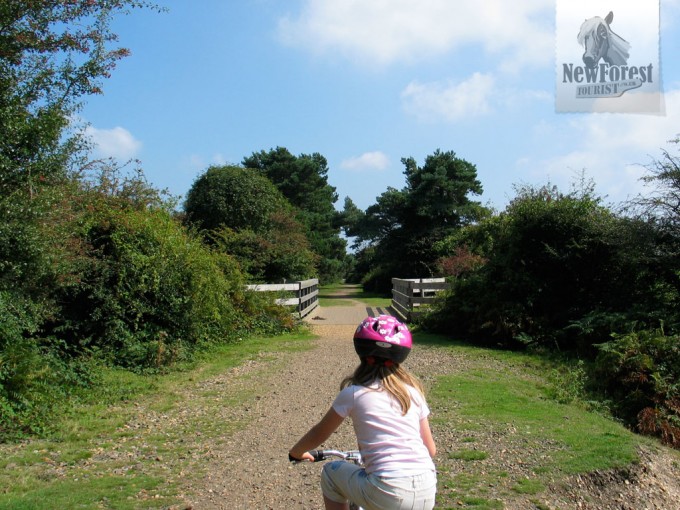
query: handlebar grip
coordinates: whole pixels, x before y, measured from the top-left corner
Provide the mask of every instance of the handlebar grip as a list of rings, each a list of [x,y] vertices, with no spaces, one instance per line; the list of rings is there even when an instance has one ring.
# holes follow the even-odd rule
[[[314,462],[317,462],[325,460],[326,458],[323,451],[321,450],[315,450],[307,452],[309,453],[313,456],[314,460]]]
[[[308,452],[308,453],[312,455],[313,459],[314,459],[313,462],[317,462],[325,460],[326,458],[323,451],[321,450],[313,450]],[[295,462],[293,463],[301,462],[301,459],[294,458],[289,452],[288,457],[290,462]]]

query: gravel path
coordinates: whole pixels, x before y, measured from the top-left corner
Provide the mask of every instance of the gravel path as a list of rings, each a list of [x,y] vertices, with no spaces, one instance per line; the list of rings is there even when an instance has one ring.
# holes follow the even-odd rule
[[[258,396],[254,405],[245,410],[252,421],[249,426],[233,435],[216,451],[207,470],[210,474],[205,484],[211,488],[199,493],[191,503],[194,509],[313,509],[323,507],[318,483],[320,466],[311,464],[291,465],[287,459],[287,451],[328,409],[339,388],[340,380],[354,369],[356,359],[351,340],[356,325],[366,316],[367,311],[365,306],[331,307],[313,312],[308,320],[314,332],[320,336],[314,349],[296,355],[285,368],[272,375],[270,381],[264,381],[262,394]],[[357,448],[350,422],[345,422],[328,442],[327,447],[342,449]]]
[[[32,473],[44,480],[65,481],[72,484],[81,479],[99,479],[113,475],[135,485],[135,477],[143,475],[165,480],[168,491],[162,486],[128,497],[133,508],[163,508],[167,510],[243,510],[322,509],[318,464],[290,465],[286,451],[326,412],[339,389],[340,381],[353,370],[357,362],[351,340],[355,327],[367,315],[376,315],[388,310],[360,305],[347,294],[347,306],[327,306],[313,311],[306,319],[317,338],[309,351],[287,351],[274,357],[270,351],[258,352],[242,364],[218,374],[196,380],[190,375],[174,395],[175,407],[147,398],[134,403],[134,413],[112,437],[94,437],[78,462],[61,458],[60,448],[30,441],[14,445],[3,445],[1,452],[7,458],[25,450],[41,455],[42,461],[29,467]],[[457,424],[451,425],[456,416],[455,400],[431,401],[433,434],[439,452],[435,460],[440,476],[439,494],[444,508],[484,508],[499,510],[680,510],[680,456],[660,447],[639,451],[640,462],[624,470],[589,473],[558,481],[540,494],[524,495],[512,490],[513,480],[530,479],[541,458],[550,456],[559,445],[547,440],[519,445],[511,423],[489,429],[474,428],[474,447],[489,455],[474,468],[450,454],[470,447]],[[509,367],[494,357],[470,359],[461,353],[418,344],[404,364],[431,389],[437,377],[459,371],[503,371]],[[462,501],[448,481],[458,477],[461,483],[476,476],[482,480],[483,506]],[[325,447],[352,449],[357,446],[349,420],[328,441]],[[86,508],[112,508],[105,498]],[[114,405],[107,411],[114,415],[128,405],[124,401],[119,410]],[[19,464],[11,462],[4,469],[20,469]],[[484,473],[489,473],[488,484],[484,482]]]
[[[220,419],[245,420],[247,425],[223,440],[203,447],[211,452],[203,462],[202,471],[208,473],[205,478],[188,480],[185,491],[187,504],[173,509],[211,510],[216,509],[302,509],[311,510],[323,508],[319,483],[320,464],[291,465],[287,459],[288,448],[326,412],[338,390],[341,379],[355,369],[356,357],[350,340],[357,324],[367,315],[374,315],[387,310],[366,307],[350,300],[349,306],[318,308],[305,319],[319,337],[313,349],[291,355],[278,371],[254,361],[212,381],[216,387],[237,384],[254,384],[248,375],[256,374],[259,379],[257,397],[248,399],[241,407],[228,409]],[[680,474],[676,458],[641,451],[641,464],[627,473],[597,473],[587,476],[580,476],[537,497],[519,495],[497,494],[505,510],[545,509],[588,509],[597,510],[680,509],[680,489],[677,481]],[[405,365],[429,386],[435,377],[463,367],[466,359],[449,354],[443,359],[441,350],[421,346],[411,354]],[[502,446],[502,438],[490,436],[479,447],[492,453],[489,460],[499,465],[491,467],[515,473],[524,469],[521,451],[514,456]],[[434,428],[433,433],[440,452],[436,461],[439,467],[459,469],[447,459],[447,452],[460,447],[453,431]],[[351,425],[347,420],[324,446],[340,449],[354,449],[356,445]]]

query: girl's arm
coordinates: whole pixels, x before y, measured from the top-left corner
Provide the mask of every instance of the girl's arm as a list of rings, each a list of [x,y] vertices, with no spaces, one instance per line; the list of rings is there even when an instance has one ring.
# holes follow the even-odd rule
[[[424,444],[425,444],[431,457],[434,457],[436,454],[436,447],[431,431],[428,418],[426,417],[420,421],[420,434]]]
[[[315,448],[325,441],[337,429],[344,419],[331,407],[324,417],[315,425],[290,449],[289,454],[296,459],[313,461],[313,457],[307,452]]]

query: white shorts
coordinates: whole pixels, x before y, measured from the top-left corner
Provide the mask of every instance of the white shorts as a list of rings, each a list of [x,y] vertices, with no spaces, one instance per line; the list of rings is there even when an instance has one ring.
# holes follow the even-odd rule
[[[363,468],[352,463],[341,461],[334,461],[325,465],[322,472],[321,481],[321,486],[324,496],[335,502],[342,503],[350,501],[367,510],[430,510],[434,508],[436,489],[436,474],[431,471],[413,476],[395,477],[383,477],[366,473]]]

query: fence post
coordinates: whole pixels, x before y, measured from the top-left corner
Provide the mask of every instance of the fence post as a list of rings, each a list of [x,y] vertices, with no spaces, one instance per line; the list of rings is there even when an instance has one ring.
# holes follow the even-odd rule
[[[301,281],[285,284],[267,284],[247,285],[246,287],[250,290],[265,292],[293,291],[295,297],[289,298],[280,298],[276,299],[276,304],[295,307],[295,314],[302,318],[311,312],[318,304],[318,279],[308,279],[310,280]]]
[[[409,321],[421,314],[423,312],[419,308],[428,306],[434,301],[436,294],[449,288],[449,285],[444,278],[426,278],[406,279],[392,278],[392,309],[404,320]]]

